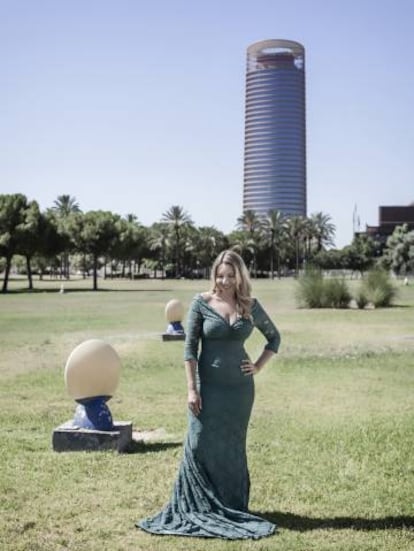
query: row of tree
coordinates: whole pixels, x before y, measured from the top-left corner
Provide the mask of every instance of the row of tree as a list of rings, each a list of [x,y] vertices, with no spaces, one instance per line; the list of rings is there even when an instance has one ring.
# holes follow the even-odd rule
[[[46,273],[67,279],[74,270],[85,274],[93,273],[93,288],[98,289],[98,273],[101,268],[105,276],[140,277],[150,272],[161,277],[208,277],[211,264],[218,253],[225,248],[234,248],[242,255],[254,276],[279,276],[297,272],[310,263],[325,269],[338,268],[363,271],[371,266],[377,257],[381,257],[398,272],[403,268],[391,254],[385,255],[379,244],[365,236],[356,237],[352,244],[341,250],[333,249],[335,228],[329,215],[320,212],[307,217],[294,216],[286,217],[276,210],[270,211],[266,217],[260,217],[253,211],[246,211],[238,218],[236,229],[227,235],[212,226],[196,227],[187,212],[180,206],[173,206],[162,214],[161,220],[148,227],[140,224],[136,216],[130,213],[124,217],[107,211],[82,212],[76,198],[66,195],[59,196],[51,207],[42,213],[36,201],[29,201],[24,194],[0,195],[0,263],[0,271],[4,271],[2,291],[6,293],[13,258],[16,254],[25,259],[25,267],[19,269],[27,273],[29,289],[33,288],[33,270],[41,276]],[[400,242],[409,232],[402,228],[397,239],[400,252]],[[403,269],[410,269],[409,253]]]

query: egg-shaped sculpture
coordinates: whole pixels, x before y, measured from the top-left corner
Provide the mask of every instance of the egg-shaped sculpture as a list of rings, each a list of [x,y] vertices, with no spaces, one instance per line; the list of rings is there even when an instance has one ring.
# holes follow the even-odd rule
[[[66,364],[64,373],[65,383],[68,393],[77,401],[81,401],[89,398],[98,397],[103,397],[110,398],[114,393],[119,382],[121,363],[119,357],[113,347],[104,341],[97,339],[92,339],[83,342],[74,349],[69,356]]]
[[[176,299],[172,299],[166,304],[165,309],[165,314],[166,318],[169,323],[180,321],[181,322],[184,316],[184,308],[183,304],[180,300]]]

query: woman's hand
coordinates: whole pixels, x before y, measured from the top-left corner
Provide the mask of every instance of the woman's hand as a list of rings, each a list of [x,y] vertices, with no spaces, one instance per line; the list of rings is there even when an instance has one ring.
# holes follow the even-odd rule
[[[201,411],[202,407],[202,402],[201,397],[198,391],[196,390],[189,390],[188,393],[188,406],[190,410],[194,415],[198,416]]]
[[[242,371],[244,375],[254,375],[258,373],[260,369],[259,367],[250,360],[246,359],[241,361],[241,371]]]

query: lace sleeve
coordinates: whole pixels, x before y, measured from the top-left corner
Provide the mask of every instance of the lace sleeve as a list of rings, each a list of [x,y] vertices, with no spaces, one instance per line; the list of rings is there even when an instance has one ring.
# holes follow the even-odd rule
[[[265,345],[265,349],[270,350],[276,353],[278,351],[281,339],[280,334],[278,330],[263,308],[255,298],[251,313],[253,318],[253,322],[256,328],[257,327],[267,340],[267,344]]]
[[[193,360],[197,361],[198,357],[198,351],[202,330],[202,318],[199,301],[197,297],[195,297],[190,306],[188,313],[186,326],[187,326],[184,350],[184,360]]]

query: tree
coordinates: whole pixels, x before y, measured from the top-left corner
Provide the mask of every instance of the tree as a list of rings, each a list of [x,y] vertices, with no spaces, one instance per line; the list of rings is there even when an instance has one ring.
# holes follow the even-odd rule
[[[107,255],[113,246],[118,236],[117,220],[119,220],[119,216],[107,211],[90,211],[84,214],[78,213],[71,218],[71,225],[77,250],[82,253],[91,254],[93,261],[93,290],[98,290],[97,277],[99,256]]]
[[[4,257],[6,261],[2,290],[3,294],[7,292],[8,283],[12,259],[14,254],[18,252],[18,248],[21,243],[21,235],[26,216],[26,211],[28,207],[28,201],[26,196],[22,194],[5,194],[0,196],[0,256]]]
[[[162,221],[168,224],[174,235],[175,247],[175,273],[176,277],[179,277],[181,273],[181,239],[182,231],[184,227],[193,225],[190,215],[180,206],[175,205],[162,214]]]
[[[230,248],[238,253],[244,260],[247,267],[252,262],[255,257],[255,244],[249,233],[245,231],[239,230],[237,231],[233,231],[229,236],[229,244]]]
[[[44,271],[48,268],[57,270],[59,265],[58,255],[63,249],[65,242],[59,233],[57,228],[55,219],[49,216],[48,212],[44,213],[40,212],[38,221],[37,230],[36,243],[32,250],[33,254],[29,257],[30,264],[39,274],[39,279],[42,279]],[[30,269],[28,265],[28,274]]]
[[[71,217],[75,214],[79,214],[82,212],[75,197],[72,196],[63,194],[65,195],[59,195],[55,201],[51,209],[50,209],[55,216],[57,228],[62,237],[63,250],[63,255],[61,259],[61,274],[69,280],[70,274],[69,254],[72,247],[72,240],[70,234],[69,228],[74,226],[70,222]]]
[[[19,242],[17,245],[17,252],[26,258],[26,264],[28,280],[28,286],[29,290],[33,290],[33,283],[31,261],[32,258],[36,253],[41,251],[42,216],[40,212],[39,206],[36,201],[31,201],[27,206],[23,213],[23,218],[19,230]]]
[[[404,275],[414,271],[414,230],[410,231],[409,232],[407,224],[404,224],[395,228],[391,236],[388,237],[384,254],[384,263],[388,266],[398,275]]]
[[[164,278],[165,274],[165,267],[167,252],[170,246],[170,233],[168,225],[165,223],[155,223],[150,227],[149,238],[149,247],[150,251],[154,251],[158,256],[158,260],[157,265],[161,270],[161,277]]]
[[[260,236],[260,232],[262,227],[262,220],[258,214],[254,210],[248,209],[237,219],[237,227],[241,230],[247,232],[249,236],[250,246],[253,251],[253,258],[252,260],[254,273],[256,274],[257,267],[256,264],[256,260],[258,244]]]
[[[287,219],[286,224],[287,230],[287,234],[290,238],[293,244],[294,248],[295,268],[295,272],[297,278],[299,271],[301,258],[303,257],[303,243],[305,235],[306,218],[301,216],[293,216],[288,218]]]
[[[81,211],[79,204],[76,199],[76,198],[69,195],[59,195],[53,204],[52,210],[58,213],[61,218],[64,218],[68,216],[73,213],[80,213]]]
[[[361,274],[368,269],[372,267],[375,261],[376,247],[374,240],[370,237],[364,234],[356,234],[351,244],[343,248],[342,252],[344,265],[344,268],[354,271],[359,271]]]
[[[266,218],[264,218],[262,225],[264,234],[267,241],[270,245],[270,269],[272,280],[274,277],[274,257],[276,252],[276,262],[278,275],[280,278],[280,250],[284,233],[286,232],[286,226],[285,219],[281,211],[272,209],[268,211]]]
[[[334,239],[336,230],[335,225],[331,221],[331,216],[322,212],[318,212],[311,215],[310,220],[313,227],[313,233],[316,243],[316,253],[327,247],[334,246]]]
[[[228,241],[225,236],[224,233],[218,230],[213,226],[207,226],[203,227],[199,227],[195,239],[194,249],[197,260],[197,268],[203,269],[206,277],[209,277],[210,273],[210,268],[214,260],[221,251],[225,250],[228,246]]]
[[[342,250],[335,249],[331,249],[327,250],[322,249],[313,255],[311,260],[311,264],[321,270],[329,270],[340,269],[344,268],[344,255]]]
[[[132,262],[140,256],[143,238],[142,229],[135,215],[128,215],[124,218],[119,218],[116,223],[117,227],[117,238],[114,243],[110,252],[112,256],[123,263],[122,274],[123,278],[125,275],[125,264],[128,263],[128,277],[132,279]]]
[[[192,278],[199,264],[198,253],[198,243],[199,233],[198,229],[193,226],[185,226],[183,229],[181,239],[181,273],[184,277],[188,277]]]

